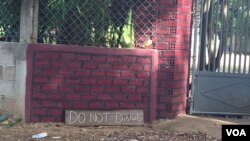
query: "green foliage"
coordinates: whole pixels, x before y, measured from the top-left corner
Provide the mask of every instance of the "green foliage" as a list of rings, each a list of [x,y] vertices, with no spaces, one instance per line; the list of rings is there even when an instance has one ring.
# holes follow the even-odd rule
[[[21,2],[21,1],[22,0],[0,0],[0,10],[0,40],[9,41],[17,41],[19,37],[20,23]]]
[[[38,42],[47,43],[51,43],[87,45],[99,45],[109,47],[133,47],[134,42],[133,17],[133,0],[40,0],[39,11],[39,21]]]

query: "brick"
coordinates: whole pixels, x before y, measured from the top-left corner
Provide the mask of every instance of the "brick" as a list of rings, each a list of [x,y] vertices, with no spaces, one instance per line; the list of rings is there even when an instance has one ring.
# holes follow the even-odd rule
[[[91,60],[91,55],[79,55],[79,53],[76,57],[77,60],[83,61],[87,61]]]
[[[130,71],[123,71],[122,73],[121,71],[122,78],[135,78],[135,73]]]
[[[89,102],[89,108],[98,109],[102,109],[104,106],[105,105],[101,102]]]
[[[122,62],[127,63],[133,63],[137,62],[137,57],[133,56],[123,56],[122,58]]]
[[[68,78],[70,79],[66,79],[66,83],[71,84],[81,84],[81,78]]]
[[[48,108],[52,108],[57,106],[56,102],[50,101],[42,101],[41,106],[44,107]]]
[[[80,68],[81,66],[81,62],[77,62],[75,61],[73,62],[72,60],[71,62],[67,62],[66,65],[68,68]]]
[[[83,68],[88,69],[96,69],[97,67],[97,63],[95,62],[86,62],[83,64]]]
[[[107,70],[112,69],[112,64],[99,64],[98,67],[98,69]]]
[[[126,86],[122,87],[122,93],[126,93],[133,94],[135,93],[135,87],[131,86]]]
[[[43,60],[45,59],[41,60],[37,60],[35,63],[36,66],[39,66],[50,67],[50,61],[48,60]]]
[[[33,115],[38,116],[42,116],[46,115],[46,109],[31,109],[32,116]]]
[[[151,71],[151,66],[149,65],[144,65],[143,68],[144,71]]]
[[[148,72],[140,72],[136,73],[137,78],[142,79],[149,79],[150,77],[150,73]]]
[[[134,71],[142,71],[143,69],[143,65],[141,64],[132,64],[129,66],[129,70]]]
[[[120,78],[121,76],[121,72],[119,71],[107,71],[107,76],[116,78]]]
[[[34,77],[34,83],[47,83],[48,82],[48,78],[45,76],[37,76],[39,77]]]
[[[64,114],[64,110],[56,109],[48,109],[48,115],[51,116],[63,116]]]
[[[96,78],[83,78],[82,83],[83,84],[89,85],[94,84],[98,83],[95,81],[97,81]]]
[[[187,88],[188,85],[186,81],[184,80],[180,80],[182,81],[162,81],[160,85],[162,87],[166,87],[175,89],[178,88]]]
[[[164,104],[158,104],[157,106],[157,110],[164,111],[166,110],[166,105]]]
[[[109,110],[114,110],[119,108],[119,103],[117,102],[109,102],[105,103],[105,108]]]
[[[48,94],[47,98],[48,96],[48,99],[53,100],[64,100],[65,99],[63,94]]]
[[[61,56],[62,59],[65,60],[74,60],[75,58],[75,54],[71,53],[62,53]]]
[[[57,103],[57,108],[68,108],[68,109],[72,108],[72,102],[66,101],[61,101]]]
[[[58,87],[58,85],[54,84],[47,84],[49,85],[44,85],[42,88],[43,91],[57,91]]]
[[[74,109],[75,108],[79,108],[83,109],[87,107],[87,102],[79,101],[75,102],[73,104]]]
[[[45,68],[47,69],[43,69],[41,73],[42,74],[47,75],[54,76],[58,74],[58,71],[54,69],[50,68]]]
[[[117,101],[127,101],[127,95],[122,95],[118,94],[120,95],[116,94],[118,95],[113,95],[113,99]]]
[[[37,93],[41,91],[41,85],[39,84],[40,85],[34,84],[33,87],[33,93]]]
[[[99,100],[103,100],[107,101],[112,100],[112,95],[108,94],[100,94],[102,95],[98,95],[97,98]]]
[[[52,66],[55,67],[64,68],[66,65],[64,61],[52,61]]]
[[[37,108],[41,107],[40,102],[40,100],[32,100],[32,104],[31,107],[33,108]]]
[[[136,101],[137,102],[142,101],[142,96],[129,95],[128,97],[128,101]]]
[[[57,120],[53,117],[42,117],[41,120],[41,122],[55,122]]]
[[[44,53],[38,52],[36,53],[35,54],[35,59],[37,60],[45,58],[44,55]]]
[[[128,69],[128,65],[124,64],[114,64],[113,68],[115,69],[113,70],[127,70]]]
[[[138,62],[142,64],[150,64],[151,63],[151,59],[149,58],[138,58]]]
[[[136,108],[141,109],[148,109],[149,107],[149,105],[145,103],[137,103],[136,106]]]
[[[31,122],[35,123],[40,122],[41,122],[40,116],[31,116],[30,119],[31,117]]]
[[[94,76],[101,77],[106,75],[106,71],[102,70],[92,70],[91,72],[91,76]]]
[[[106,85],[111,85],[112,81],[112,79],[108,78],[98,78],[97,80],[97,84]]]
[[[171,106],[171,110],[172,112],[185,111],[186,107],[184,103],[179,103],[181,104],[172,104]]]
[[[118,56],[108,56],[107,61],[110,62],[121,62],[121,58]]]
[[[46,58],[52,60],[56,60],[60,58],[60,57],[59,53],[55,53],[49,52],[45,54],[44,53],[44,58]]]
[[[172,99],[172,98],[164,96],[162,96],[159,98],[159,102],[166,103],[170,103]]]
[[[75,75],[82,76],[89,76],[90,75],[90,71],[85,69],[78,69],[74,71]]]
[[[129,103],[120,103],[120,108],[124,108],[129,109],[136,108],[135,104]]]
[[[59,74],[66,75],[73,75],[73,73],[74,75],[73,70],[65,69],[60,69]]]
[[[129,80],[129,85],[132,86],[143,86],[143,82],[145,81],[142,80]]]
[[[168,94],[167,93],[167,88],[157,88],[157,94],[162,95]]]
[[[59,87],[59,92],[63,92],[61,93],[68,92],[73,92],[73,87],[65,85],[63,85]]]
[[[128,80],[124,79],[114,79],[113,81],[113,85],[127,85],[128,84]]]
[[[150,93],[149,90],[149,88],[145,87],[146,88],[141,87],[137,87],[136,92],[137,93],[142,94],[140,93],[149,94]]]
[[[105,56],[93,56],[92,60],[95,61],[102,62],[106,62],[107,57]]]
[[[82,94],[81,97],[82,100],[96,100],[97,96],[96,94]]]
[[[105,92],[109,93],[116,92],[120,92],[120,87],[108,86],[109,87],[105,87]]]
[[[150,85],[150,81],[144,81],[144,85],[143,83],[144,86],[149,86]]]
[[[65,99],[70,100],[78,100],[82,97],[81,96],[80,94],[66,94],[65,97]]]
[[[102,86],[97,86],[93,85],[95,86],[91,86],[91,92],[98,93],[102,93],[104,91],[104,87]]]
[[[143,102],[149,102],[150,97],[148,96],[143,96]]]
[[[53,84],[59,84],[64,83],[64,78],[59,76],[54,77],[50,78],[50,81],[49,82]]]
[[[79,93],[83,93],[90,90],[90,87],[86,85],[82,85],[84,86],[75,86],[74,91],[75,89],[75,92]]]
[[[173,97],[171,100],[172,103],[182,103],[186,102],[187,99],[186,94],[181,95],[176,97]]]

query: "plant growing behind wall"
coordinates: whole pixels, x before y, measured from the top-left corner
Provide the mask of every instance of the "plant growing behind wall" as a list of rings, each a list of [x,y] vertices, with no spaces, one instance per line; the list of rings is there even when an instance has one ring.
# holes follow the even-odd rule
[[[133,47],[134,44],[133,14],[135,3],[133,0],[40,0],[39,9],[39,18],[38,41],[40,43],[69,44],[86,45],[91,45],[109,47]]]

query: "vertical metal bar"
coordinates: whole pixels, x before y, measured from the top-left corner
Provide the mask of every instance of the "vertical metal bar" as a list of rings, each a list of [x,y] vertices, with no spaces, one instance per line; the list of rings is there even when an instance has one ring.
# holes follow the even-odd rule
[[[250,6],[250,1],[248,0],[247,1],[247,29],[246,33],[247,37],[246,35],[246,41],[248,41],[249,37],[249,26],[248,28],[249,24],[249,20],[250,8],[249,10]],[[247,56],[248,54],[248,59],[249,63],[248,66],[249,64],[248,69],[248,74],[250,74],[250,55],[248,53],[248,49],[246,52]]]
[[[201,40],[202,36],[203,22],[203,17],[204,9],[203,4],[204,6],[204,0],[200,0],[203,1],[201,3],[200,18],[201,22],[200,20],[200,30],[199,28],[200,32],[200,36],[198,37],[200,37],[199,44],[198,54],[202,53],[201,52],[201,44],[202,40],[201,42],[202,38]],[[201,63],[201,58],[199,58],[198,61],[199,71],[201,71],[200,68],[202,61]]]
[[[228,0],[225,0],[225,4],[223,9],[224,13],[223,16],[224,14],[224,18],[222,18],[226,21],[225,24],[226,24],[225,27],[226,25],[225,29],[227,29],[222,31],[224,32],[225,30],[225,35],[223,40],[225,40],[225,43],[223,48],[224,50],[224,55],[223,70],[224,74],[225,73],[226,59],[227,61],[226,55],[227,57],[227,50],[226,52],[227,46],[227,42],[228,28]],[[223,2],[224,4],[224,1]]]
[[[233,37],[232,39],[233,31],[233,27],[234,29],[233,24],[234,11],[233,13],[232,11],[234,10],[229,11],[231,12],[230,16],[231,14],[231,22],[230,23],[231,27],[230,25],[231,29],[230,38],[229,53],[229,61],[228,68],[228,72],[231,73],[231,66],[232,68],[231,63],[232,56],[233,42]],[[233,1],[232,1],[230,9],[234,9],[232,8],[234,4],[234,2]]]
[[[207,4],[204,6],[206,6],[205,11],[206,9],[205,13],[206,11],[206,16],[205,31],[206,31],[205,36],[206,37],[205,40],[206,45],[207,45],[208,41],[208,37],[206,36],[210,36],[206,33],[208,33],[208,22],[209,18],[208,20],[209,12],[210,0],[207,0]],[[204,59],[202,60],[204,60],[203,64],[202,68],[203,66],[203,70],[206,70],[206,47],[205,45],[203,52],[204,56],[203,55]]]
[[[216,65],[216,55],[217,43],[217,39],[218,33],[217,22],[215,25],[215,38],[214,51],[213,66],[213,72],[217,71],[216,70],[216,68],[214,67],[216,67],[215,63]],[[220,20],[219,19],[219,15],[218,17],[219,13],[218,15],[219,7],[219,3],[217,0],[216,4],[216,8],[215,12],[216,10],[215,16],[216,14],[216,21]]]
[[[245,24],[244,27],[246,26],[246,32],[244,32],[245,34],[245,40],[244,55],[244,62],[243,73],[246,74],[246,71],[247,67],[246,69],[247,61],[247,47],[248,33],[248,20],[249,16],[248,12],[249,14],[248,10],[249,12],[248,6],[249,0],[246,0],[247,4],[246,2],[246,11],[247,13],[246,14],[247,16],[245,20],[244,21]]]
[[[241,48],[242,44],[242,40],[243,30],[242,31],[243,27],[242,23],[244,22],[242,22],[244,19],[243,20],[244,16],[244,11],[243,6],[244,8],[243,1],[244,0],[240,1],[241,2],[242,10],[241,14],[240,15],[241,20],[238,22],[240,23],[239,30],[239,40],[240,38],[239,44],[240,42],[239,49],[239,59],[238,63],[239,63],[238,69],[238,73],[241,73],[242,62],[241,58],[242,60],[242,46]]]
[[[193,51],[193,55],[192,59],[193,59],[192,69],[193,67],[192,74],[197,67],[197,63],[196,65],[197,61],[196,55],[197,47],[197,43],[198,39],[197,41],[198,37],[197,39],[198,31],[198,23],[199,25],[198,20],[198,5],[199,7],[198,2],[200,0],[196,0],[196,5],[194,13],[193,11],[195,18],[193,24],[194,22],[194,38]]]
[[[239,16],[239,9],[238,11],[239,4],[240,3],[236,2],[236,7],[237,11],[236,16],[237,19],[236,20],[235,35],[235,41],[234,46],[235,44],[234,51],[234,62],[233,73],[236,73],[236,66],[237,56],[236,51],[237,53],[236,47],[237,49],[237,44],[238,40],[237,39],[238,28],[239,24],[238,26]]]
[[[211,66],[212,62],[211,58],[213,55],[212,48],[213,42],[212,44],[213,40],[214,30],[214,25],[213,27],[214,23],[214,20],[213,15],[214,7],[213,0],[211,0],[210,7],[211,5],[211,11],[212,15],[211,13],[210,17],[208,12],[209,19],[208,19],[210,22],[210,26],[209,24],[210,28],[209,28],[210,30],[208,36],[209,41],[208,42],[208,63],[207,70],[210,71],[211,71]]]
[[[221,39],[219,48],[217,56],[219,62],[217,62],[218,64],[218,72],[221,72],[221,67],[220,63],[221,59],[219,55],[221,54],[221,50],[223,52],[222,48],[223,49],[224,49],[223,45],[225,44],[223,44],[224,40],[223,42],[224,36],[224,32],[223,34],[224,30],[223,28],[224,22],[224,0],[222,1],[221,16],[221,26],[222,24],[221,29]]]

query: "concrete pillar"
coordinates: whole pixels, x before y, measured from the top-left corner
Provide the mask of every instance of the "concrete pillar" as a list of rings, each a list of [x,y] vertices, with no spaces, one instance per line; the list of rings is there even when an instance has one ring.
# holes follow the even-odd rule
[[[24,119],[25,117],[25,105],[26,75],[26,71],[27,73],[26,66],[26,53],[27,47],[29,43],[36,43],[37,39],[38,15],[39,0],[22,0],[21,9],[20,33],[20,44],[15,49],[15,62],[16,66],[15,85],[15,92],[16,102],[15,117]]]

